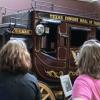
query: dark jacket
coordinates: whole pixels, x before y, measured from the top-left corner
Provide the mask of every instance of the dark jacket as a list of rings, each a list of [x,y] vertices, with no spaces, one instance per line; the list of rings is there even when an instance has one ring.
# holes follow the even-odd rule
[[[1,71],[0,76],[0,100],[41,100],[40,92],[37,79],[36,78],[36,77],[28,73],[26,74],[15,74],[13,75],[9,73],[2,73]]]

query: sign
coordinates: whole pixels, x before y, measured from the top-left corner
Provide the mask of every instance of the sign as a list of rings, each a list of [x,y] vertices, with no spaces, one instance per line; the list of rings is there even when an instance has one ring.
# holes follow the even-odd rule
[[[27,35],[31,35],[32,34],[32,30],[21,28],[15,28],[12,30],[12,34],[18,34]]]
[[[76,16],[61,14],[54,13],[46,12],[38,12],[37,10],[38,17],[41,18],[46,18],[51,19],[60,20],[68,22],[81,24],[88,25],[96,26],[100,26],[100,21],[93,19],[86,18],[84,17]]]
[[[65,96],[66,97],[70,96],[72,93],[72,85],[69,75],[64,75],[60,76],[60,79],[61,83]]]
[[[61,20],[71,22],[80,23],[81,24],[85,24],[97,26],[100,26],[100,21],[95,21],[97,20],[85,18],[72,16],[67,15],[63,16],[65,15],[60,15],[50,14],[50,18],[53,19],[54,19],[58,20],[56,19]]]

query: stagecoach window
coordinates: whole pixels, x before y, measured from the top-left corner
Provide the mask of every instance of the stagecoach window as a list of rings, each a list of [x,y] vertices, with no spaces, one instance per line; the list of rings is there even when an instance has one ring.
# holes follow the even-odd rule
[[[41,47],[42,47],[41,51],[51,56],[56,57],[57,41],[57,25],[53,24],[49,23],[51,24],[46,25],[49,27],[49,34],[47,34],[44,36],[42,36],[42,43]]]
[[[71,28],[70,39],[70,45],[73,47],[77,47],[81,46],[84,42],[85,41],[87,40],[87,35],[88,31],[91,31],[87,29],[73,28]]]

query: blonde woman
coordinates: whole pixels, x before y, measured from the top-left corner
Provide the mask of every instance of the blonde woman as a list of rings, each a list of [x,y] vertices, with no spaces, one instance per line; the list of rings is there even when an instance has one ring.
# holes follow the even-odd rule
[[[20,40],[11,40],[7,42],[2,48],[0,52],[0,100],[42,100],[40,99],[41,95],[40,97],[40,92],[37,79],[36,78],[36,77],[28,73],[28,72],[31,68],[32,67],[30,55],[28,52],[28,51],[24,42]]]
[[[78,64],[79,74],[80,74],[75,81],[73,86],[72,95],[72,100],[100,100],[100,45],[99,41],[91,39],[91,40],[86,41],[81,48],[79,52],[78,59]]]

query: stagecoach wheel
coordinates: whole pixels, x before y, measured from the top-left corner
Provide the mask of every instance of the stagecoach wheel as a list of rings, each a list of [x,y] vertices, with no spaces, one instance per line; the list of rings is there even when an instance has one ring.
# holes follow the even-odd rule
[[[40,91],[42,95],[42,100],[56,100],[55,96],[50,88],[43,82],[39,82],[40,90]]]

